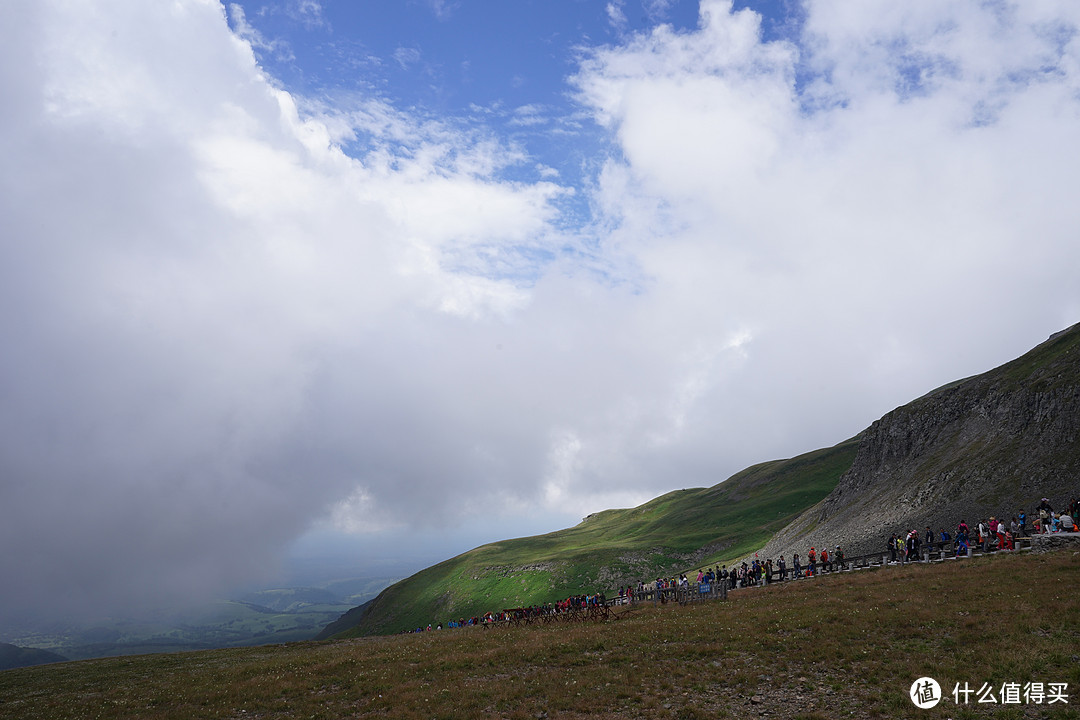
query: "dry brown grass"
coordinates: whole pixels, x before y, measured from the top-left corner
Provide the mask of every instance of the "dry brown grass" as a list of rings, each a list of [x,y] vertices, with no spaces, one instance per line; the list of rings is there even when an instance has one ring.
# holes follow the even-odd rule
[[[1017,556],[851,573],[733,594],[729,601],[690,607],[644,607],[615,622],[599,625],[449,630],[419,635],[87,661],[0,672],[0,718],[112,718],[165,719],[392,718],[717,718],[1080,717],[1080,556],[1060,553],[1046,556]],[[924,674],[936,678],[949,693],[954,683],[1069,682],[1070,705],[956,706],[950,698],[928,712],[915,709],[906,696],[912,682]]]

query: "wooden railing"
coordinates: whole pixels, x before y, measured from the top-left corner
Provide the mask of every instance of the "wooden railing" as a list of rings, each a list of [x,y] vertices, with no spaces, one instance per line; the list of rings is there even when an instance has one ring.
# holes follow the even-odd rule
[[[630,596],[614,598],[609,604],[618,605],[631,605],[641,603],[665,604],[671,602],[683,605],[727,598],[729,583],[721,579],[711,583],[690,583],[657,589],[653,587],[647,587],[643,590],[635,590]]]

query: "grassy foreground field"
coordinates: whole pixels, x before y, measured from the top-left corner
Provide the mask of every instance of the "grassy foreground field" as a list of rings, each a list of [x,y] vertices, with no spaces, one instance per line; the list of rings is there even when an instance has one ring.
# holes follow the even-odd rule
[[[1080,555],[1061,552],[1038,556],[1029,554],[848,573],[764,589],[737,591],[727,601],[695,606],[646,607],[608,624],[438,631],[414,635],[94,660],[0,672],[0,718],[242,719],[383,717],[388,718],[816,718],[1079,718],[1080,706]],[[1068,704],[977,704],[957,705],[951,696],[955,683],[966,683],[975,690],[990,682],[996,699],[1003,683],[1068,683]],[[914,679],[935,677],[947,697],[934,709],[918,710],[907,697]]]

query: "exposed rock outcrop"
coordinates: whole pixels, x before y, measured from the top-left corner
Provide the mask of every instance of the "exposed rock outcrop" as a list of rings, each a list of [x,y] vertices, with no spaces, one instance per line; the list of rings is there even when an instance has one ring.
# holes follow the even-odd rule
[[[805,552],[807,548],[843,546],[848,556],[881,551],[889,534],[931,527],[936,534],[942,526],[953,531],[961,518],[970,523],[993,516],[1009,520],[1023,508],[1030,514],[1041,497],[1048,497],[1058,508],[1080,495],[1080,324],[1058,333],[1022,357],[985,374],[954,383],[887,414],[863,433],[855,461],[830,495],[787,526],[759,553],[763,557]]]
[[[1069,549],[1080,551],[1080,533],[1072,532],[1060,533],[1041,534],[1033,536],[1032,541],[1032,550],[1036,553],[1045,553],[1068,548]]]

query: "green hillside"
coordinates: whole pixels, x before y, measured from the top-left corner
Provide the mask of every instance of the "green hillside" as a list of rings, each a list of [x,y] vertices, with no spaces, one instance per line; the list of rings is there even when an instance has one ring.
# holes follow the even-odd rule
[[[585,592],[615,592],[619,586],[698,566],[729,561],[758,548],[794,517],[826,496],[853,462],[857,445],[855,439],[794,458],[755,465],[710,488],[674,491],[633,509],[609,510],[591,516],[577,526],[544,535],[498,542],[483,546],[426,569],[386,589],[362,612],[352,612],[331,626],[319,637],[345,637],[393,633],[423,625],[468,617],[515,606],[542,603]]]

